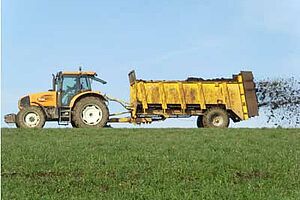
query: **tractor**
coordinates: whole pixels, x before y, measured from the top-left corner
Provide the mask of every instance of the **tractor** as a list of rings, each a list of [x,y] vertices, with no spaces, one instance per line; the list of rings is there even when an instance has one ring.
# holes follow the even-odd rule
[[[53,75],[52,84],[52,88],[46,92],[36,93],[25,96],[20,99],[18,103],[19,111],[17,114],[9,114],[5,116],[5,122],[10,123],[15,123],[17,127],[24,128],[41,128],[44,126],[46,121],[56,121],[60,124],[66,125],[71,123],[73,127],[105,127],[109,118],[109,111],[107,107],[108,98],[99,92],[92,91],[91,86],[91,82],[94,81],[106,84],[104,80],[98,78],[96,72],[84,72],[80,70],[77,72],[59,72],[55,75]]]

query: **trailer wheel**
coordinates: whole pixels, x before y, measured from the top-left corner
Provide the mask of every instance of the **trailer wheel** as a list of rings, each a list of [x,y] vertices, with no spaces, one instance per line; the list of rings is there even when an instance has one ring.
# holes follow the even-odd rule
[[[207,128],[227,128],[229,125],[229,117],[227,111],[221,108],[215,107],[216,108],[211,108],[206,111],[203,117],[203,126]]]
[[[199,128],[203,128],[204,127],[203,122],[203,115],[199,115],[201,116],[198,116],[197,121],[197,127]]]
[[[16,119],[16,127],[19,128],[43,128],[44,125],[46,120],[45,115],[42,109],[36,106],[30,106],[22,109],[18,112]]]
[[[100,99],[96,97],[85,97],[77,102],[74,108],[72,118],[72,126],[74,126],[80,128],[97,127],[101,128],[105,126],[108,120],[109,116],[109,112],[107,107],[105,103]]]

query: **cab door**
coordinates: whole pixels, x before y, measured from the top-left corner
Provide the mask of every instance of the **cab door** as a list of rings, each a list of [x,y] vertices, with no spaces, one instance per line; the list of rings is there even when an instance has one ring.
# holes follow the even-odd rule
[[[73,97],[80,91],[79,86],[79,80],[78,76],[68,75],[64,75],[62,78],[61,93],[60,98],[61,102],[61,106],[68,106]]]
[[[73,98],[73,97],[82,92],[91,90],[91,86],[89,77],[87,76],[80,76],[68,75],[64,75],[62,78],[62,82],[60,96],[60,102],[63,107],[69,106],[70,102]]]

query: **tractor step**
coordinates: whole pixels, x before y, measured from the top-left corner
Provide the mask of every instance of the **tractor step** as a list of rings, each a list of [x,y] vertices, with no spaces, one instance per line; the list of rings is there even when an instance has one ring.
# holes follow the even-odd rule
[[[58,124],[61,125],[68,125],[71,121],[71,108],[69,107],[62,107],[60,108],[59,109],[59,117]]]

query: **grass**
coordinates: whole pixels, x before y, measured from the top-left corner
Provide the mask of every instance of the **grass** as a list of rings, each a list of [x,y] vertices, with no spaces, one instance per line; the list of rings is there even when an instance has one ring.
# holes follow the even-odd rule
[[[1,164],[2,192],[2,199],[279,199],[300,199],[300,129],[294,129],[141,129],[40,129],[34,130],[2,129],[2,160]]]

